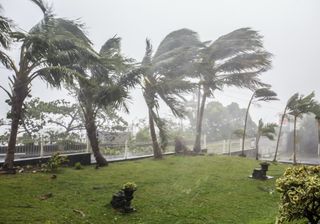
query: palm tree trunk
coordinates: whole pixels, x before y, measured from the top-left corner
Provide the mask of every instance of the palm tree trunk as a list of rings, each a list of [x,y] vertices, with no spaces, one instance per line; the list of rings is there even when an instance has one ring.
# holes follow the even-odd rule
[[[201,141],[202,123],[204,111],[207,96],[207,92],[205,89],[202,97],[201,104],[199,112],[198,120],[196,130],[196,137],[194,145],[193,150],[195,153],[199,153],[201,150]]]
[[[297,164],[296,157],[296,124],[297,118],[295,115],[294,120],[294,131],[293,135],[294,133],[293,140],[293,164],[295,165]]]
[[[103,166],[107,166],[108,164],[107,160],[104,157],[101,153],[100,150],[97,135],[97,129],[95,123],[95,119],[93,115],[93,114],[87,112],[85,115],[85,125],[87,133],[90,143],[97,165],[102,167]]]
[[[287,106],[286,106],[283,114],[281,120],[281,122],[278,135],[277,142],[276,146],[275,153],[273,161],[276,162],[276,158],[277,158],[278,151],[280,140],[282,130],[283,124],[284,119],[286,114],[287,108]]]
[[[158,143],[155,129],[153,115],[151,108],[148,107],[149,115],[149,122],[150,134],[152,141],[153,145],[154,157],[156,159],[161,159],[162,157],[162,153]]]
[[[245,154],[244,152],[245,138],[246,134],[247,122],[249,111],[252,101],[254,97],[255,93],[254,92],[249,102],[247,109],[245,118],[244,127],[242,139],[242,150],[240,156],[243,156],[244,158]]]
[[[19,125],[20,120],[22,115],[22,109],[23,103],[28,94],[28,81],[23,78],[19,78],[19,76],[17,76],[14,83],[13,88],[13,94],[11,99],[12,103],[11,110],[11,118],[12,120],[11,125],[10,134],[6,156],[5,161],[3,165],[3,169],[12,169],[14,166],[14,157],[16,142]]]

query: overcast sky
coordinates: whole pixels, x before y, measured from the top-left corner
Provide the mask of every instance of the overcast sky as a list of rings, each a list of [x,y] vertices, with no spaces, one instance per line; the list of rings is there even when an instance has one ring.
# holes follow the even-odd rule
[[[199,33],[201,40],[214,40],[220,36],[242,27],[250,27],[260,32],[264,37],[265,48],[274,54],[273,63],[273,69],[265,73],[261,77],[263,81],[272,85],[272,87],[278,94],[281,101],[261,104],[261,107],[254,107],[250,110],[255,122],[261,118],[269,122],[275,122],[279,120],[277,114],[281,112],[288,98],[296,92],[307,94],[315,90],[317,100],[320,100],[320,73],[319,69],[320,35],[320,0],[223,0],[218,1],[212,0],[112,0],[51,0],[54,12],[59,17],[79,19],[86,24],[86,30],[96,49],[99,49],[104,42],[115,35],[122,37],[122,49],[125,55],[140,61],[143,56],[145,47],[145,38],[150,38],[155,48],[168,33],[181,28],[189,28]],[[4,9],[4,14],[14,20],[16,24],[24,30],[28,30],[42,18],[42,12],[29,0],[0,0],[0,2]],[[250,96],[250,91],[227,88],[222,92],[216,92],[216,99],[226,105],[233,101],[239,103],[241,107],[246,107]],[[70,99],[65,91],[50,90],[40,81],[34,81],[31,94],[35,97],[40,97],[44,100],[52,100],[58,98]],[[146,109],[141,93],[137,89],[133,94],[130,116],[126,116],[128,120],[146,117]],[[6,95],[1,91],[0,96],[0,117],[4,117],[9,108],[4,102]],[[0,65],[0,84],[6,86],[8,82],[7,78],[9,73]]]

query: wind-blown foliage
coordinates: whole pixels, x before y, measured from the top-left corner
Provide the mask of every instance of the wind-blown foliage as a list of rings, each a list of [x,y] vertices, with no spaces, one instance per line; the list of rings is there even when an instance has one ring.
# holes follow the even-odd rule
[[[101,111],[105,110],[113,113],[117,110],[122,108],[126,111],[129,111],[125,101],[130,98],[129,93],[129,89],[135,86],[139,81],[139,70],[131,70],[131,64],[132,60],[124,57],[121,53],[120,43],[121,39],[118,37],[114,37],[106,41],[99,53],[99,57],[98,61],[91,64],[87,62],[85,54],[79,63],[74,64],[69,67],[77,71],[85,78],[77,78],[78,85],[73,85],[69,87],[75,92],[83,114],[85,122],[85,126],[92,150],[95,157],[96,161],[99,166],[104,166],[108,164],[105,158],[101,155],[97,136],[98,132],[97,128],[97,117]]]
[[[78,22],[66,19],[56,18],[51,11],[42,0],[31,0],[43,11],[44,18],[28,32],[20,32],[16,31],[11,34],[13,41],[21,44],[19,63],[15,64],[14,60],[6,53],[1,50],[1,61],[7,69],[11,70],[13,74],[9,79],[10,90],[5,90],[9,97],[8,103],[11,107],[11,112],[12,118],[10,136],[7,154],[4,165],[5,168],[13,168],[14,152],[18,128],[22,113],[22,108],[24,100],[28,97],[31,91],[31,83],[36,78],[40,78],[50,85],[59,88],[62,82],[72,83],[74,76],[80,76],[76,71],[68,69],[66,65],[77,62],[83,55],[87,55],[87,64],[92,60],[97,60],[97,56],[92,49],[87,38],[84,34],[82,29],[82,25]]]
[[[154,157],[157,158],[162,158],[161,149],[165,148],[167,144],[167,137],[168,139],[165,123],[160,117],[158,112],[159,108],[159,101],[162,100],[170,109],[175,116],[180,117],[184,117],[184,112],[183,103],[178,98],[183,99],[182,93],[190,92],[193,88],[193,86],[191,82],[185,80],[183,76],[184,74],[182,67],[184,66],[180,62],[182,55],[180,54],[182,49],[186,47],[182,44],[175,45],[171,43],[173,38],[171,33],[161,42],[159,47],[153,57],[152,54],[152,46],[149,40],[146,40],[146,48],[145,55],[141,63],[142,77],[141,85],[143,90],[143,95],[148,108],[149,124],[151,138],[153,143]],[[155,125],[158,127],[161,144],[161,148],[158,143],[155,129]]]
[[[297,163],[296,158],[296,126],[297,120],[298,118],[302,118],[303,114],[307,114],[313,112],[317,106],[318,104],[314,98],[315,96],[314,92],[313,92],[308,95],[307,96],[295,94],[292,98],[289,105],[288,106],[287,114],[292,115],[294,118],[294,128],[293,147],[293,163],[295,164]]]
[[[261,102],[267,102],[275,100],[278,100],[277,95],[277,94],[268,87],[264,87],[266,88],[260,88],[255,90],[252,95],[250,100],[249,101],[245,118],[244,125],[244,130],[242,138],[242,151],[240,155],[243,156],[245,156],[244,150],[244,146],[246,134],[247,122],[249,111],[250,107],[252,103]]]
[[[202,96],[196,131],[196,138],[194,146],[194,151],[199,152],[201,148],[200,142],[201,138],[202,121],[206,98],[213,96],[214,90],[221,90],[227,86],[235,86],[241,88],[248,88],[254,90],[259,87],[268,86],[259,79],[259,75],[271,68],[271,54],[263,49],[262,37],[258,32],[248,28],[241,28],[219,38],[215,42],[208,41],[204,42],[200,42],[196,33],[192,31],[184,29],[174,32],[175,36],[171,40],[171,45],[180,45],[185,42],[186,48],[179,48],[185,52],[185,57],[180,58],[182,62],[181,70],[190,75],[198,80],[198,84],[202,89]]]
[[[289,107],[292,107],[292,103],[296,101],[299,96],[299,95],[300,94],[296,93],[290,97],[289,100],[288,100],[283,113],[281,118],[281,122],[278,135],[276,148],[274,157],[273,161],[275,162],[277,157],[279,147],[280,139],[282,132],[282,128],[284,120],[288,115],[287,116],[287,111]]]

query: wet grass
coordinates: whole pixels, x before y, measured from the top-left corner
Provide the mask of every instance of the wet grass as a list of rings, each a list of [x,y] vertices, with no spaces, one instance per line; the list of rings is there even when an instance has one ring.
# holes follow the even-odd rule
[[[57,179],[51,179],[51,174],[41,173],[32,173],[18,174],[14,176],[0,176],[0,223],[10,224],[19,223],[75,223],[145,223],[149,224],[164,223],[190,224],[197,223],[238,223],[261,224],[274,223],[277,211],[279,196],[274,190],[275,179],[266,181],[253,180],[248,178],[254,167],[258,167],[258,162],[250,159],[236,157],[210,156],[184,157],[170,156],[160,161],[149,159],[127,162],[112,163],[108,167],[95,170],[93,166],[88,166],[81,170],[75,170],[71,168],[64,168],[57,175]],[[112,209],[109,205],[112,194],[118,191],[122,184],[129,181],[137,182],[138,188],[132,205],[138,210],[134,213],[127,215],[120,214]],[[270,165],[268,174],[277,178],[282,174],[286,165]],[[50,192],[54,195],[46,200],[40,200],[39,197]]]

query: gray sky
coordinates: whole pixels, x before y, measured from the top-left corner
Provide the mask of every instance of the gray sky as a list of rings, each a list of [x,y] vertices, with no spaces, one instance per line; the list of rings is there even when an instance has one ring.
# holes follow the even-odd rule
[[[305,94],[316,91],[316,99],[320,100],[319,54],[320,50],[320,0],[314,0],[223,0],[218,1],[214,0],[134,0],[51,0],[54,11],[57,16],[75,19],[80,18],[82,22],[86,24],[88,35],[98,50],[107,39],[116,35],[122,37],[122,49],[125,55],[140,61],[144,53],[146,36],[151,39],[155,49],[163,38],[169,33],[180,28],[189,28],[199,33],[201,40],[214,40],[220,36],[242,27],[250,27],[259,31],[264,37],[265,48],[274,54],[273,63],[273,69],[261,75],[262,80],[272,85],[280,98],[280,102],[264,103],[259,107],[252,107],[251,114],[255,121],[261,118],[269,122],[278,122],[278,113],[283,110],[284,104],[293,93],[298,92]],[[3,7],[5,15],[11,18],[24,30],[28,30],[42,18],[41,11],[28,0],[0,0]],[[230,88],[216,94],[216,99],[227,105],[233,101],[239,103],[241,107],[246,107],[250,96],[250,91]],[[66,96],[66,91],[49,90],[41,81],[34,81],[31,94],[46,100],[52,100],[58,98],[71,99]],[[133,92],[131,112],[127,120],[146,117],[146,108],[139,90]],[[4,102],[6,95],[1,91],[0,96],[0,117],[4,117],[8,107]],[[6,86],[9,73],[0,65],[0,84]],[[164,115],[168,110],[163,110]]]

